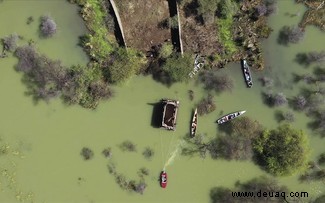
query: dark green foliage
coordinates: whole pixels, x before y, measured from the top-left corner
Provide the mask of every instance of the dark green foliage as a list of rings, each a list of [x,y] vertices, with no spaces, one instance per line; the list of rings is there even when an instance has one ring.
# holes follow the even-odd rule
[[[226,56],[232,56],[230,55],[237,51],[237,48],[235,42],[233,38],[233,19],[229,17],[229,18],[224,19],[220,19],[217,21],[218,29],[218,37],[223,46],[225,50],[224,51]]]
[[[15,33],[14,33],[10,35],[6,37],[5,37],[2,39],[3,49],[10,52],[14,52],[16,50],[17,46],[17,42],[19,38],[17,34]]]
[[[216,12],[218,4],[221,1],[219,0],[198,0],[198,14],[202,17],[205,24],[212,24],[214,21],[215,12]]]
[[[110,59],[111,66],[106,67],[107,75],[108,80],[113,83],[120,83],[124,82],[128,79],[134,75],[139,73],[144,63],[144,56],[138,52],[131,49],[118,48],[111,56]]]
[[[194,61],[191,56],[192,55],[188,54],[185,53],[183,57],[181,55],[177,54],[172,55],[170,58],[168,58],[163,66],[163,70],[167,73],[172,81],[173,82],[185,82],[189,80],[189,73],[193,70],[194,66]]]
[[[95,67],[90,67],[92,66],[85,67],[79,65],[73,66],[67,70],[69,77],[69,81],[63,89],[63,93],[62,95],[65,101],[69,104],[78,104],[86,108],[96,108],[100,99],[106,99],[110,98],[113,94],[107,84],[101,78],[101,73],[99,69]]]
[[[318,162],[320,165],[325,165],[325,153],[322,153],[319,157]]]
[[[219,9],[220,7],[219,11],[221,16],[225,19],[230,19],[235,15],[238,10],[238,6],[235,0],[220,0]]]
[[[215,71],[207,71],[199,75],[199,77],[200,81],[204,84],[204,88],[208,90],[213,90],[219,93],[226,91],[231,91],[234,86],[233,81],[231,78],[226,75],[217,75],[219,74]]]
[[[80,153],[81,155],[84,159],[85,160],[89,160],[93,158],[94,154],[92,150],[91,149],[87,147],[83,147]]]
[[[235,189],[230,189],[222,187],[215,187],[210,190],[210,197],[212,203],[219,203],[223,202],[232,203],[261,203],[259,202],[268,203],[280,203],[284,202],[285,195],[288,191],[287,187],[279,185],[275,180],[264,176],[262,176],[251,180],[245,183],[237,183]],[[238,192],[254,192],[255,197],[233,197],[231,193],[235,191]],[[258,197],[257,195],[260,191],[268,193],[274,193],[271,198],[270,195]],[[278,192],[278,194],[275,193]]]
[[[138,151],[136,149],[136,145],[130,141],[126,140],[128,141],[124,141],[120,146],[121,150],[124,151],[134,152]]]
[[[41,36],[46,37],[51,37],[55,34],[57,30],[57,26],[55,22],[50,16],[46,15],[41,17],[41,21],[40,28]]]
[[[303,38],[304,37],[304,33],[303,29],[298,27],[295,27],[283,26],[279,33],[278,40],[279,43],[284,45],[288,45],[290,43],[296,43],[300,42]]]
[[[316,199],[313,203],[324,203],[325,201],[325,194],[322,195]]]
[[[308,151],[306,139],[306,135],[301,131],[296,130],[291,128],[288,124],[280,125],[276,130],[265,130],[261,136],[256,139],[253,146],[257,157],[258,162],[265,170],[274,175],[283,176],[292,174],[299,170],[303,169],[306,165]]]
[[[213,96],[209,94],[207,97],[208,98],[204,98],[198,103],[197,107],[198,111],[198,113],[200,116],[211,113],[212,112],[216,109],[216,105],[215,105],[213,100]]]

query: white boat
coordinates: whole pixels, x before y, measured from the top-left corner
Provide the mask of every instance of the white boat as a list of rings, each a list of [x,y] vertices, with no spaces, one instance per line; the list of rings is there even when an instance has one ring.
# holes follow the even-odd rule
[[[240,111],[231,113],[223,116],[216,121],[218,124],[222,124],[236,118],[237,117],[245,113],[247,111],[243,110],[245,111]]]

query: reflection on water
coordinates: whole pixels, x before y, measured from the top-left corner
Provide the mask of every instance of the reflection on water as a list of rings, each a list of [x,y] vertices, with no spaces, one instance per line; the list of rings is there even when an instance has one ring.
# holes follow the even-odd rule
[[[101,103],[98,109],[94,111],[83,109],[77,106],[66,107],[58,99],[48,104],[41,102],[35,106],[31,98],[24,95],[26,88],[21,82],[21,75],[14,71],[15,58],[10,57],[5,59],[0,59],[0,90],[2,94],[0,102],[0,134],[6,135],[1,143],[31,143],[22,145],[25,158],[21,159],[13,155],[0,156],[1,170],[7,169],[6,175],[1,174],[0,185],[1,190],[0,202],[23,202],[23,196],[26,202],[189,202],[209,202],[209,190],[215,186],[233,187],[237,181],[243,182],[266,173],[252,162],[242,161],[213,160],[208,157],[203,160],[198,157],[177,156],[184,136],[188,134],[192,111],[207,92],[193,81],[187,84],[175,84],[168,88],[156,82],[151,77],[137,76],[124,86],[115,88],[116,96],[110,101]],[[265,43],[265,54],[268,68],[262,72],[253,72],[254,86],[250,89],[246,88],[239,64],[233,64],[219,72],[227,74],[234,80],[234,88],[232,92],[215,95],[217,109],[212,113],[198,118],[198,133],[213,137],[220,134],[215,121],[220,115],[240,109],[246,110],[246,116],[256,119],[267,128],[275,128],[278,124],[274,114],[278,111],[287,110],[288,106],[278,107],[268,107],[263,103],[261,93],[269,90],[275,93],[282,92],[289,97],[295,96],[304,84],[293,84],[293,73],[300,74],[313,72],[313,67],[307,69],[297,64],[294,60],[297,53],[323,49],[324,34],[314,27],[307,28],[306,37],[302,43],[287,47],[276,45],[277,31],[284,25],[298,24],[300,17],[290,17],[285,15],[286,12],[292,13],[303,12],[305,8],[290,1],[279,1],[279,12],[269,20],[274,30],[273,34]],[[16,32],[27,39],[33,39],[40,51],[52,58],[60,59],[67,65],[87,62],[87,57],[77,45],[78,36],[85,32],[80,18],[77,13],[77,8],[64,1],[4,1],[0,6],[0,25],[7,28],[0,30],[0,37]],[[151,171],[146,181],[147,189],[143,195],[133,194],[121,190],[107,170],[108,162],[114,163],[119,172],[132,179],[137,179],[139,169],[144,167]],[[172,98],[180,101],[176,131],[168,131],[158,128],[155,113],[155,105],[163,98]],[[26,26],[26,19],[32,15],[36,19],[45,13],[50,13],[56,20],[60,30],[53,39],[39,40],[37,36],[38,24],[37,20]],[[294,111],[295,120],[294,127],[305,130],[309,136],[311,148],[311,159],[315,159],[324,149],[325,140],[313,132],[306,124],[311,121],[302,113]],[[281,183],[288,186],[293,191],[307,191],[312,197],[324,192],[324,183],[316,182],[298,182],[299,174],[291,177],[277,178]],[[168,186],[164,191],[160,188],[157,175],[165,164],[168,168]],[[138,149],[136,153],[128,153],[120,150],[119,146],[125,139],[135,143]],[[79,154],[83,147],[90,147],[94,153],[94,158],[85,162]],[[257,78],[265,76],[274,80],[272,88],[262,87]],[[141,153],[149,145],[155,152],[151,160],[145,159]],[[109,160],[100,154],[109,146],[113,155]],[[195,97],[191,101],[188,94],[191,89]],[[14,186],[9,184],[14,179]],[[12,15],[11,21],[6,20]]]

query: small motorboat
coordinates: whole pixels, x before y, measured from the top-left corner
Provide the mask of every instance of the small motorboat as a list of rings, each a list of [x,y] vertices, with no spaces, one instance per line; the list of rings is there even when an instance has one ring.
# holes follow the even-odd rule
[[[191,124],[190,135],[192,138],[195,136],[197,128],[197,118],[198,120],[197,107],[194,112]]]
[[[222,124],[236,118],[241,115],[245,113],[247,111],[240,111],[232,113],[231,113],[223,116],[216,121],[218,124]]]
[[[167,184],[167,175],[166,171],[163,170],[160,175],[160,185],[162,188],[166,188]]]
[[[242,68],[244,77],[247,87],[251,88],[253,84],[252,79],[252,78],[249,66],[246,60],[244,60],[246,59],[242,60]]]

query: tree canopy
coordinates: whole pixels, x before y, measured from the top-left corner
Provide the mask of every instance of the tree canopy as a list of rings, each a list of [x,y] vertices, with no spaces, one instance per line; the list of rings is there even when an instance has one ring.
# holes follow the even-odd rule
[[[272,174],[280,176],[290,175],[306,166],[307,157],[308,151],[306,136],[302,131],[296,130],[292,128],[287,124],[284,124],[273,130],[265,130],[260,137],[256,139],[253,146],[257,156],[258,163],[268,171]]]
[[[165,64],[163,65],[163,69],[170,77],[173,82],[181,82],[188,81],[189,79],[189,73],[193,70],[194,64],[193,65],[193,60],[190,54],[184,54],[183,58],[182,56],[178,54],[174,54],[169,58],[167,59]]]

